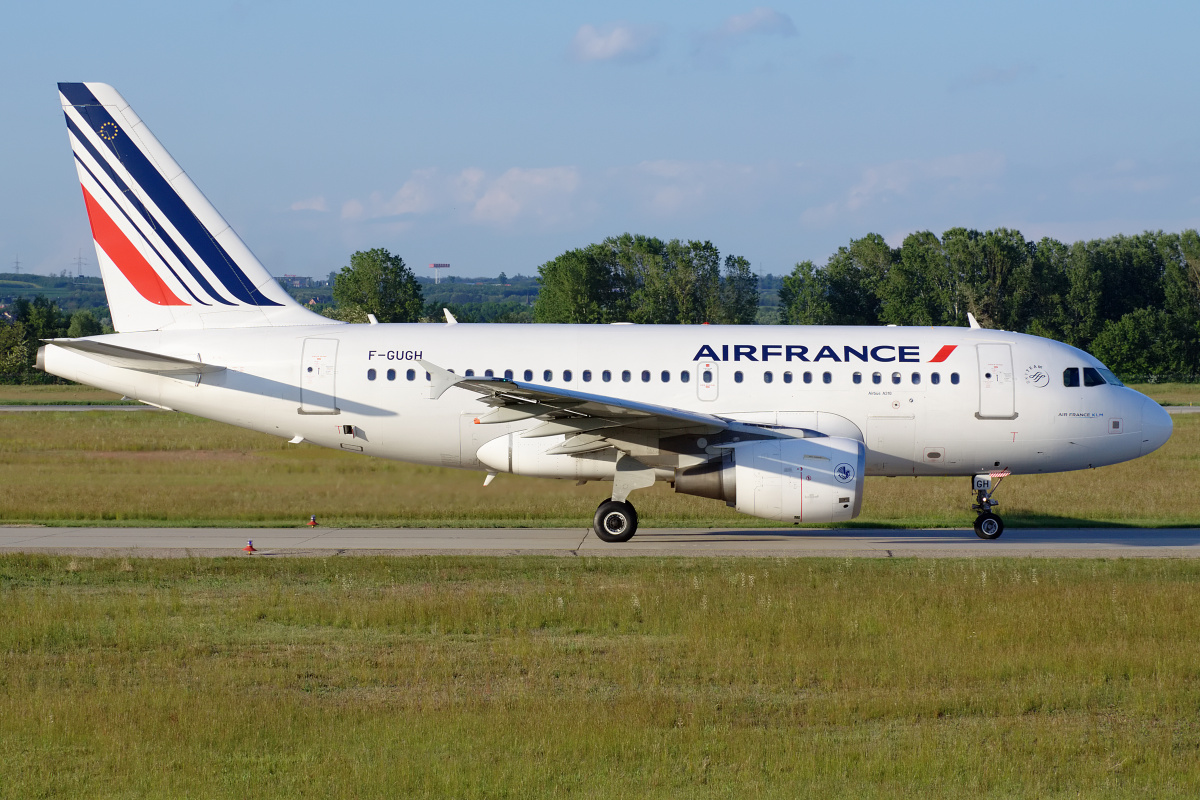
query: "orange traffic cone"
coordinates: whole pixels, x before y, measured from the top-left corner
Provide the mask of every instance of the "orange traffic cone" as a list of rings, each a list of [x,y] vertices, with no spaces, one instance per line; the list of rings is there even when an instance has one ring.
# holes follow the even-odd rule
[[[250,553],[258,552],[257,551],[253,544],[252,540],[248,540],[246,546],[241,549],[245,552]]]
[[[313,527],[317,526],[318,524],[316,520],[315,515],[311,515],[309,521],[306,525]]]

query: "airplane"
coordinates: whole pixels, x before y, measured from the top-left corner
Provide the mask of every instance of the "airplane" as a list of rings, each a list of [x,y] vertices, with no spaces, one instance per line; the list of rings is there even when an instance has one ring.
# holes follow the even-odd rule
[[[344,324],[310,312],[284,291],[113,87],[100,83],[60,83],[59,91],[116,334],[47,340],[37,353],[37,367],[51,374],[116,392],[150,405],[347,452],[486,473],[485,486],[499,473],[612,483],[612,494],[595,511],[592,529],[603,542],[628,542],[640,524],[629,495],[663,480],[679,493],[717,499],[747,515],[794,524],[850,521],[861,512],[865,476],[961,476],[970,480],[977,536],[994,540],[1005,530],[994,494],[1004,476],[1094,468],[1138,458],[1162,446],[1172,433],[1171,417],[1153,400],[1125,386],[1099,360],[1072,346],[1025,334],[971,327],[502,325],[431,324]]]

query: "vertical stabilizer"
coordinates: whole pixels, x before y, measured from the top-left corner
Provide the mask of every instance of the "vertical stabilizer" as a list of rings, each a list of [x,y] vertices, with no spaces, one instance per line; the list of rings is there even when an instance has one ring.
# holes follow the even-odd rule
[[[282,289],[116,90],[102,83],[59,83],[59,90],[113,320],[116,331],[292,325],[339,324],[304,309]]]

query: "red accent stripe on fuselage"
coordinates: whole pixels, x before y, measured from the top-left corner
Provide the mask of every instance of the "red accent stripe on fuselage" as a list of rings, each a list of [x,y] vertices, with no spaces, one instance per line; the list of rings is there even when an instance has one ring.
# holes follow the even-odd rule
[[[957,345],[944,345],[930,361],[929,363],[939,363],[945,361],[957,347]]]
[[[174,294],[123,232],[83,186],[83,192],[94,239],[141,296],[154,304],[164,306],[189,305]]]

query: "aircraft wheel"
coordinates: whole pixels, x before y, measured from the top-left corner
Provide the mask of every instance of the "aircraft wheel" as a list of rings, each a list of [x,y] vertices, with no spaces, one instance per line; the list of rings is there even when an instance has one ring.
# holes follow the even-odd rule
[[[638,516],[631,503],[607,500],[600,504],[594,516],[593,529],[598,537],[603,541],[613,543],[625,542],[632,538],[638,528]]]
[[[993,540],[999,537],[1003,532],[1004,528],[1004,524],[1001,518],[993,513],[987,512],[979,515],[974,522],[974,529],[978,537],[987,540]]]

